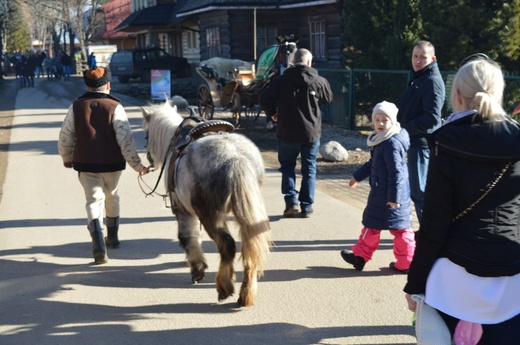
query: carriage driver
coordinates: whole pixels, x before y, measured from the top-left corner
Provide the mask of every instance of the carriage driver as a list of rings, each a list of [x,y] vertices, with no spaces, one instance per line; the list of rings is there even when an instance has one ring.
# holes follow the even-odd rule
[[[110,70],[102,67],[95,67],[84,72],[84,81],[88,91],[71,105],[63,122],[59,136],[58,147],[59,153],[66,168],[74,168],[78,173],[78,178],[85,191],[88,222],[88,229],[92,239],[94,264],[104,264],[108,260],[106,247],[118,248],[120,243],[118,237],[119,219],[120,211],[118,189],[119,180],[127,162],[136,171],[141,175],[148,173],[148,168],[143,165],[137,153],[136,147],[125,110],[118,99],[110,95],[110,83],[111,77]],[[103,238],[103,218],[106,211],[107,238]]]

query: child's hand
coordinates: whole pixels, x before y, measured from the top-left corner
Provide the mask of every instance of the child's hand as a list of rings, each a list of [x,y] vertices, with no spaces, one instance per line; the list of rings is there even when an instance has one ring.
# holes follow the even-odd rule
[[[354,189],[356,188],[358,181],[353,178],[351,178],[351,180],[349,182],[349,186]]]
[[[399,208],[400,206],[400,204],[392,202],[387,202],[387,205],[391,207],[392,208]]]

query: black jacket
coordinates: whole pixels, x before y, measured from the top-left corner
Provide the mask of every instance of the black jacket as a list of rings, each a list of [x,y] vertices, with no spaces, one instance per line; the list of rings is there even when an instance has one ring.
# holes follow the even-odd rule
[[[288,142],[297,143],[304,143],[313,142],[319,140],[321,136],[321,124],[322,118],[319,103],[331,103],[333,95],[328,81],[319,75],[315,69],[303,64],[298,64],[286,70],[283,75],[275,79],[264,91],[261,95],[260,103],[267,116],[271,117],[277,113],[277,135],[278,139]]]
[[[437,258],[444,257],[463,267],[471,274],[484,277],[512,276],[520,273],[520,126],[512,121],[504,121],[495,126],[481,120],[481,116],[473,114],[447,124],[432,134],[430,142],[432,153],[430,157],[429,169],[424,201],[423,217],[417,237],[417,246],[405,289],[407,293],[424,293],[427,278],[432,267]],[[488,194],[464,216],[458,220],[452,221],[455,217],[479,199],[504,168],[509,161],[513,163]]]
[[[407,130],[410,136],[411,143],[411,147],[428,147],[426,137],[440,127],[441,123],[441,114],[445,99],[445,85],[441,75],[436,60],[420,71],[414,72],[408,88],[402,93],[396,104],[399,110],[397,118],[403,128]]]

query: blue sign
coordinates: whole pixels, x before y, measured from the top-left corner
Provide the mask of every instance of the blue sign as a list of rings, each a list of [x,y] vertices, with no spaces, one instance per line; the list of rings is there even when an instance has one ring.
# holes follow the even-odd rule
[[[160,100],[164,101],[166,99],[170,100],[171,96],[171,70],[151,70],[151,96],[152,100]]]

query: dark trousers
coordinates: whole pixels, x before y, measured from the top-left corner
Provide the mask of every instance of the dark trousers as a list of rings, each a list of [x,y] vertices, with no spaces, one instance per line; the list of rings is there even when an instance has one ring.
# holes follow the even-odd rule
[[[282,181],[281,188],[287,208],[300,202],[301,211],[307,212],[312,211],[316,185],[316,162],[320,144],[320,140],[308,143],[291,143],[278,140],[278,159],[281,166],[279,170],[282,174]],[[295,168],[299,154],[301,157],[301,172],[302,178],[300,190],[296,190],[296,177]]]

